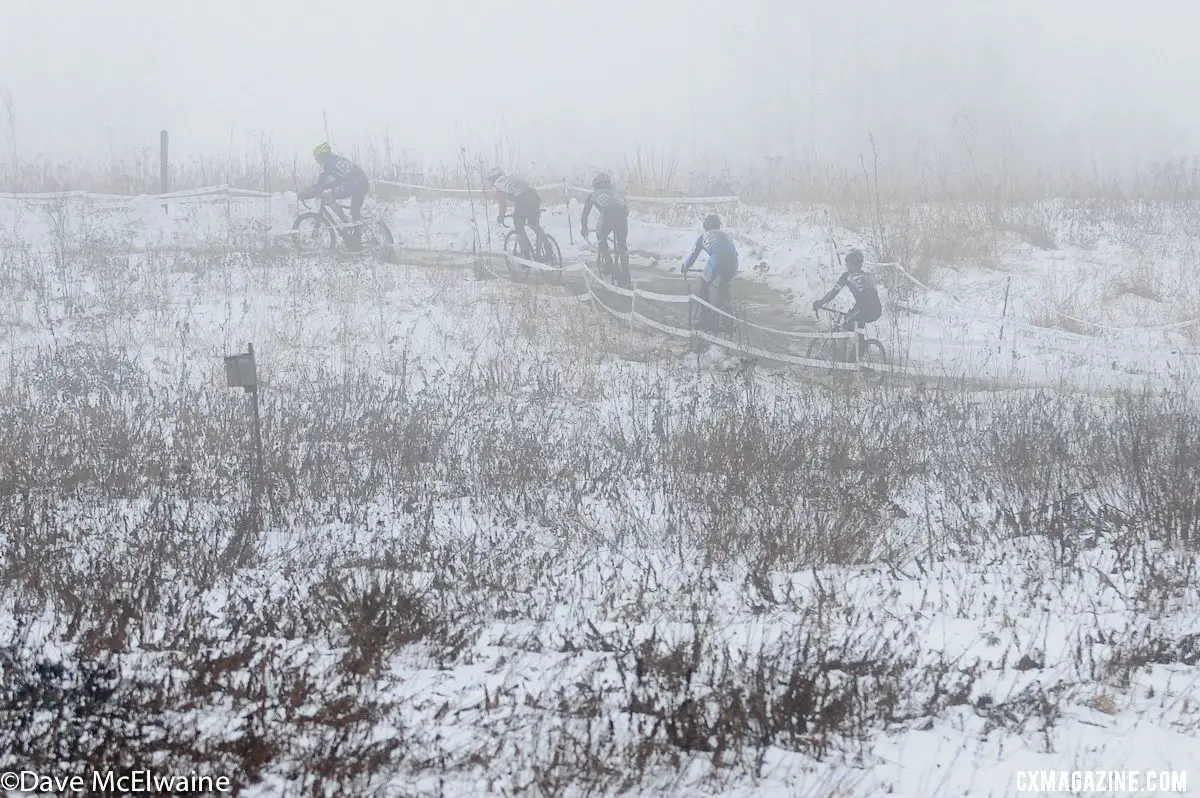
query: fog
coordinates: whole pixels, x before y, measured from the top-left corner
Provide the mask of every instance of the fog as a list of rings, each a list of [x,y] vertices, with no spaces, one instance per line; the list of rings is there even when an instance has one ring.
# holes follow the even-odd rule
[[[1089,0],[607,0],[591,3],[550,0],[326,3],[211,0],[202,3],[129,0],[5,0],[0,5],[0,90],[15,112],[15,126],[3,125],[6,158],[15,149],[22,159],[100,158],[156,143],[159,129],[168,128],[177,154],[205,156],[256,151],[264,133],[284,152],[304,152],[328,133],[342,148],[389,136],[394,146],[427,163],[453,159],[459,146],[490,154],[501,140],[523,161],[564,166],[605,162],[636,149],[742,162],[770,155],[855,163],[873,135],[881,156],[897,162],[970,151],[983,163],[1003,158],[1027,168],[1085,169],[1091,162],[1123,167],[1200,151],[1198,143],[1200,51],[1192,43],[1200,14],[1195,2]]]

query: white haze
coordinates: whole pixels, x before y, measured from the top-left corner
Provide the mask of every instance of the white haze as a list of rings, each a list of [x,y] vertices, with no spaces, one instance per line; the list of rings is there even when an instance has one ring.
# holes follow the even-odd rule
[[[99,158],[156,143],[159,129],[170,129],[176,154],[202,156],[255,152],[265,131],[283,152],[303,152],[325,136],[325,119],[335,142],[345,146],[389,139],[425,163],[452,160],[459,146],[490,154],[501,139],[524,161],[563,167],[607,161],[636,149],[742,163],[770,155],[855,163],[873,135],[882,157],[908,164],[972,150],[981,164],[1006,160],[1022,168],[1078,169],[1134,166],[1198,151],[1200,50],[1193,46],[1200,10],[1192,0],[634,0],[531,0],[319,3],[212,0],[170,3],[159,0],[5,0],[0,5],[0,88],[15,109],[16,151],[22,159]],[[4,126],[5,156],[12,154],[11,131]]]

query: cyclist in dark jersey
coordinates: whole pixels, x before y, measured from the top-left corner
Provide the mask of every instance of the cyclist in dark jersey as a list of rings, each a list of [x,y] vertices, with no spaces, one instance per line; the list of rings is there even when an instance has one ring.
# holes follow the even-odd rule
[[[493,168],[486,179],[494,186],[499,209],[497,223],[501,226],[505,226],[504,219],[507,208],[507,202],[511,200],[513,207],[512,216],[523,258],[531,259],[531,244],[525,229],[526,225],[531,226],[540,236],[542,232],[540,222],[540,197],[535,189],[526,181],[519,177],[505,174],[498,168]]]
[[[322,170],[315,185],[310,190],[299,193],[300,198],[305,199],[318,197],[325,191],[331,191],[333,199],[351,199],[351,218],[355,221],[359,221],[361,208],[369,189],[369,182],[363,170],[351,161],[333,153],[328,143],[322,143],[313,148],[314,159],[321,165]],[[361,228],[355,228],[347,240],[348,248],[357,249],[361,244]],[[331,209],[343,222],[347,221],[340,204],[334,202]]]
[[[704,232],[698,238],[693,250],[683,264],[681,271],[685,274],[691,269],[702,251],[708,254],[708,259],[702,274],[702,280],[698,295],[703,301],[710,302],[710,289],[716,287],[715,305],[727,310],[730,300],[729,287],[739,267],[739,259],[736,247],[731,237],[720,229],[721,223],[718,215],[710,214],[704,220]],[[703,308],[705,325],[711,329],[714,321],[708,308]]]
[[[876,321],[882,316],[882,306],[873,278],[862,270],[863,255],[860,250],[854,249],[849,252],[845,259],[846,270],[841,276],[832,290],[813,304],[814,312],[823,307],[837,295],[843,287],[848,287],[856,302],[846,318],[841,330],[851,332],[864,324]]]
[[[599,210],[596,232],[597,236],[597,247],[602,260],[608,251],[608,236],[610,232],[614,235],[617,261],[623,269],[628,269],[628,251],[627,246],[628,224],[628,205],[625,195],[613,187],[611,178],[605,172],[595,176],[592,182],[593,191],[589,195],[583,207],[581,217],[581,234],[586,238],[588,230],[588,219],[593,207]]]

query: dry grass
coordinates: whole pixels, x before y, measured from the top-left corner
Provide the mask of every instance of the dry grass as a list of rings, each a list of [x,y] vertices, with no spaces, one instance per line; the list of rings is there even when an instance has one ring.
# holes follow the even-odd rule
[[[64,773],[156,763],[161,770],[217,769],[265,790],[287,783],[310,794],[366,794],[425,778],[447,794],[446,780],[478,778],[512,794],[666,792],[701,763],[706,789],[765,778],[768,749],[822,761],[860,757],[883,729],[924,727],[958,707],[971,707],[990,731],[1029,732],[1051,751],[1074,688],[1104,679],[1116,692],[1152,664],[1197,662],[1196,640],[1144,624],[1187,606],[1200,539],[1200,400],[1187,387],[1102,400],[1045,393],[790,391],[763,375],[686,375],[663,363],[630,369],[613,358],[640,341],[531,285],[500,293],[464,285],[471,272],[443,270],[427,280],[433,305],[466,308],[494,302],[494,312],[471,319],[490,348],[432,364],[379,316],[378,336],[395,338],[386,355],[369,354],[347,331],[349,315],[399,284],[395,273],[359,271],[357,281],[285,252],[241,255],[254,230],[240,231],[213,254],[164,247],[130,258],[129,242],[96,227],[58,233],[49,259],[28,248],[5,251],[4,274],[37,309],[38,328],[55,330],[63,308],[94,310],[97,335],[55,334],[53,345],[16,357],[0,396],[0,600],[15,624],[0,658],[6,700],[0,715],[0,765]],[[1109,553],[1131,607],[1101,642],[1076,629],[1075,683],[1022,687],[998,698],[981,692],[981,666],[925,649],[912,629],[868,613],[864,597],[826,575],[845,565],[916,574],[950,557],[987,566],[1025,545],[1018,594],[1036,598],[1092,578],[1096,549]],[[175,324],[169,275],[187,275],[234,305],[270,282],[270,271],[286,274],[297,340],[316,295],[336,308],[338,358],[303,357],[264,375],[265,495],[249,491],[244,405],[216,381],[213,355],[176,327],[177,378],[166,383],[131,348],[137,312]],[[862,223],[918,271],[985,254],[1001,227],[985,202],[934,208],[868,200]],[[756,617],[787,617],[789,635],[734,649],[724,631],[718,581],[738,575],[737,605]],[[412,677],[486,662],[497,671],[475,698],[409,690]],[[590,664],[533,688],[521,679],[529,653]],[[650,184],[680,179],[669,157],[628,166]],[[866,795],[854,774],[810,785],[812,795]],[[1046,655],[1027,643],[1012,652],[1012,671],[1039,671]],[[1007,217],[1007,229],[1040,236],[1037,218]],[[1090,700],[1103,713],[1121,706],[1107,690]],[[793,590],[790,575],[812,572],[812,590]],[[443,739],[454,722],[473,734]],[[568,607],[572,626],[553,625]]]

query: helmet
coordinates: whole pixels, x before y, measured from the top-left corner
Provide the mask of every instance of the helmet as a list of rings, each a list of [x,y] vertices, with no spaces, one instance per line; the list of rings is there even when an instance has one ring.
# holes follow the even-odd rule
[[[322,142],[314,147],[313,152],[314,158],[319,161],[323,156],[331,154],[332,150],[330,144],[327,142]]]
[[[845,258],[845,263],[847,267],[856,268],[861,268],[864,260],[863,253],[857,249],[852,249],[847,254]]]
[[[612,181],[610,176],[606,173],[600,172],[592,179],[592,188],[612,188]]]
[[[719,217],[715,214],[710,214],[704,218],[703,226],[706,231],[720,229],[721,225]]]

